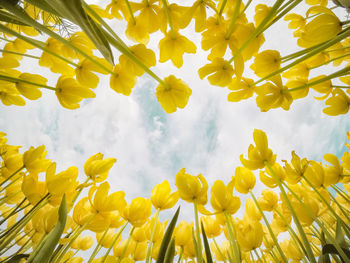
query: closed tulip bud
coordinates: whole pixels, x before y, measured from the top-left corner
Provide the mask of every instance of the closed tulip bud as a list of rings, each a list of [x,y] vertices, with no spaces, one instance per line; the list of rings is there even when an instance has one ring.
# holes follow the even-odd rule
[[[188,202],[197,202],[197,204],[201,205],[205,205],[207,202],[207,194],[208,186],[207,182],[204,177],[200,174],[196,177],[186,173],[184,168],[182,168],[177,174],[176,176],[175,183],[178,189],[180,198]]]
[[[312,186],[318,189],[324,185],[324,180],[325,174],[323,166],[321,164],[314,161],[310,161],[310,164],[306,170],[305,174],[304,175],[306,179],[310,182]]]
[[[11,154],[7,154],[4,156],[3,157],[3,162],[4,162],[2,170],[5,168],[7,169],[9,175],[21,168],[23,165],[23,159],[22,154],[18,153],[13,153]]]
[[[55,175],[56,169],[56,163],[53,163],[47,168],[46,173],[46,183],[49,193],[53,195],[63,196],[63,194],[72,191],[74,191],[77,185],[76,178],[77,180],[78,172],[78,168],[76,167],[71,167],[66,170]]]
[[[92,247],[92,246],[94,243],[94,239],[90,236],[86,236],[84,237],[80,236],[72,243],[71,248],[79,250],[83,250],[83,251],[87,250]]]
[[[213,238],[219,236],[222,232],[223,230],[221,226],[218,221],[214,218],[210,216],[204,216],[200,218],[203,224],[206,236],[209,238]]]
[[[89,177],[95,182],[101,182],[105,180],[107,178],[109,170],[111,169],[116,160],[115,158],[107,158],[103,160],[103,154],[99,153],[97,153],[89,158],[85,163],[84,166],[84,170],[85,174]]]
[[[46,159],[45,158],[46,155],[45,146],[43,145],[36,148],[32,147],[23,154],[23,164],[29,173],[36,174],[46,171],[51,162],[50,160]]]
[[[151,195],[151,201],[154,207],[161,210],[172,208],[177,202],[179,198],[179,196],[178,192],[175,192],[171,194],[171,190],[170,185],[168,181],[165,181],[160,184],[157,184],[153,189]]]
[[[150,216],[151,214],[152,205],[151,200],[140,197],[133,199],[131,203],[127,206],[125,208],[122,213],[123,218],[129,222],[131,224],[136,227],[142,226],[147,220]]]
[[[34,205],[38,202],[45,196],[47,192],[46,184],[47,183],[38,181],[38,176],[34,174],[30,174],[26,176],[23,179],[22,188],[21,186],[22,191],[28,200],[32,205]]]
[[[273,191],[269,189],[264,189],[262,193],[262,198],[261,196],[258,200],[259,205],[263,211],[269,211],[269,212],[273,211],[273,209],[277,207],[278,198],[277,194]]]
[[[137,242],[143,242],[147,240],[146,233],[145,234],[145,229],[146,225],[142,225],[144,226],[138,227],[135,228],[133,233],[132,236],[133,240]]]
[[[165,229],[168,221],[161,223],[157,217],[157,221],[155,221],[155,217],[153,216],[151,220],[149,220],[147,224],[145,226],[145,233],[148,241],[155,242],[162,239],[164,235]],[[154,234],[152,239],[151,241],[152,230],[153,232],[153,227],[156,222],[156,226]]]
[[[232,194],[233,191],[234,181],[229,182],[227,186],[220,180],[216,180],[218,181],[215,181],[211,190],[211,197],[210,202],[215,212],[226,212],[230,214],[232,214],[236,213],[238,209],[239,209],[241,204],[240,199]]]
[[[247,199],[246,201],[245,212],[246,212],[245,216],[254,221],[260,221],[262,219],[262,215],[256,205],[252,199]]]
[[[262,225],[260,222],[256,221],[246,220],[248,221],[239,221],[237,225],[236,232],[237,230],[237,240],[242,250],[247,252],[255,249],[261,246],[263,239],[264,234]]]
[[[114,229],[111,228],[107,230],[107,233],[102,232],[96,233],[96,239],[99,244],[101,244],[101,246],[105,248],[109,248],[112,244],[115,238],[116,238],[116,234]],[[117,242],[119,242],[121,241],[121,237],[120,235]],[[104,238],[102,240],[102,238],[104,234]]]
[[[128,244],[128,240],[124,240],[120,242],[117,242],[115,246],[113,248],[114,255],[117,257],[121,257],[123,255],[125,258],[129,256],[133,251],[133,249],[135,245],[135,241],[133,241],[132,238]]]
[[[275,163],[276,155],[273,155],[273,154],[272,150],[268,148],[268,143],[266,135],[263,131],[255,129],[253,133],[253,138],[256,145],[257,146],[250,145],[248,149],[248,159],[244,159],[242,154],[240,157],[240,160],[243,165],[247,168],[253,170],[259,169],[265,167],[265,162],[266,162],[271,166]]]
[[[338,159],[335,155],[331,154],[325,154],[324,157],[325,160],[331,164],[332,164],[332,166],[328,165],[325,166],[325,170],[324,185],[327,187],[337,183],[343,178],[343,169]]]
[[[253,172],[248,169],[244,167],[237,167],[235,171],[235,187],[238,192],[243,194],[247,194],[248,192],[254,188],[256,181],[255,174],[254,176]]]
[[[193,222],[191,223],[190,224],[185,221],[181,221],[176,227],[174,231],[175,243],[176,246],[185,246],[189,239],[192,239],[192,234]]]
[[[292,262],[300,262],[305,255],[304,254],[300,248],[293,240],[289,240],[285,239],[280,245],[283,251],[286,255],[288,258],[292,259]]]
[[[146,258],[147,246],[148,246],[147,242],[143,242],[135,244],[136,247],[135,248],[133,258],[136,261],[144,261]]]

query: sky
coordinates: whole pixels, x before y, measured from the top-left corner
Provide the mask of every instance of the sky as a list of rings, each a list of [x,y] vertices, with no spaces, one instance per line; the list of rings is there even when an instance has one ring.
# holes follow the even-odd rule
[[[311,94],[305,99],[294,101],[289,111],[277,109],[262,113],[256,105],[254,98],[234,104],[227,101],[228,89],[210,85],[206,79],[200,80],[196,71],[207,62],[206,57],[209,53],[200,50],[200,34],[194,32],[192,23],[190,28],[182,32],[197,45],[197,54],[184,54],[184,66],[180,69],[175,68],[170,62],[160,63],[152,69],[163,78],[172,74],[186,82],[192,90],[192,94],[186,107],[171,114],[165,114],[154,93],[158,83],[145,74],[139,79],[130,96],[118,94],[109,88],[109,77],[101,76],[99,87],[95,90],[96,98],[84,100],[79,109],[73,111],[62,108],[52,91],[44,91],[42,98],[36,101],[30,101],[23,107],[0,105],[0,130],[8,134],[8,144],[22,145],[24,150],[31,146],[45,145],[48,157],[57,163],[59,172],[71,166],[78,166],[80,173],[80,181],[84,181],[83,164],[89,157],[99,152],[103,153],[105,157],[117,157],[117,162],[111,170],[108,179],[113,191],[125,190],[127,200],[140,196],[148,198],[154,185],[168,179],[174,190],[175,174],[184,166],[189,174],[195,175],[202,173],[211,186],[218,179],[228,183],[234,173],[235,167],[240,166],[239,156],[243,153],[246,158],[249,144],[253,143],[252,136],[254,129],[261,129],[267,134],[269,146],[277,156],[277,160],[290,160],[292,149],[300,156],[321,161],[324,153],[332,153],[341,156],[346,138],[346,131],[350,130],[350,122],[347,115],[334,117],[323,114],[324,103],[313,99]],[[296,40],[292,38],[292,31],[287,28],[287,23],[282,21],[265,32],[266,41],[260,50],[278,49],[283,56],[296,50]],[[25,60],[20,67],[22,71],[44,74],[49,80],[49,84],[54,85],[59,75],[50,73],[47,69],[40,68],[35,60]],[[155,34],[147,46],[154,50],[159,60],[158,41],[163,36]],[[124,23],[118,28],[115,21],[110,23],[120,32],[126,27]],[[252,77],[248,62],[245,76]],[[258,183],[255,191],[260,192],[262,185]],[[305,6],[298,10],[305,12]],[[123,35],[122,39],[131,44]]]

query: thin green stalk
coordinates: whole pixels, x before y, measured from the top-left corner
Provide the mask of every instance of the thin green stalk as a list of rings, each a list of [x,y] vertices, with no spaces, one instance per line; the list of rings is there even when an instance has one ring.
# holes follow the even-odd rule
[[[92,253],[89,258],[88,263],[92,262],[92,261],[100,250],[102,246],[103,245],[101,245],[105,237],[108,232],[109,228],[107,228],[104,232],[95,248],[94,249]]]
[[[234,253],[233,258],[234,256],[235,260],[234,262],[239,262],[241,259],[240,252],[236,238],[236,233],[235,228],[233,224],[231,215],[225,212],[224,213],[226,221],[226,225],[228,232],[230,240],[230,242],[229,242],[231,247],[232,253]]]
[[[218,17],[221,17],[224,9],[226,5],[227,1],[228,0],[223,0],[222,4],[220,8]]]
[[[331,198],[339,208],[348,221],[348,222],[350,221],[349,214],[349,209],[348,212],[344,211],[343,207],[336,199],[333,195],[330,195]],[[338,218],[343,221],[339,216]]]
[[[179,256],[178,261],[177,263],[181,263],[184,251],[184,247],[182,245],[180,248],[180,252]]]
[[[126,243],[120,256],[118,260],[118,263],[120,263],[124,256],[131,240],[133,232],[134,232],[135,228],[134,226],[133,226],[129,234],[129,236]],[[108,255],[108,254],[107,252],[101,262],[102,263],[104,263]]]
[[[4,219],[0,221],[0,225],[1,225],[5,222],[11,217],[14,215],[18,212],[17,209],[26,201],[26,197],[24,198],[23,198],[21,202],[14,208],[13,209]]]
[[[0,36],[0,40],[3,40],[9,42],[14,42],[14,40],[8,39],[1,37]]]
[[[240,14],[240,16],[244,13],[252,2],[252,0],[249,0],[244,7]]]
[[[119,230],[111,245],[108,249],[103,258],[101,263],[105,261],[112,248],[113,248],[115,244],[118,240],[123,231],[128,224],[128,222],[126,222],[123,227]]]
[[[253,32],[245,43],[237,50],[233,56],[229,61],[229,63],[232,63],[237,56],[242,53],[242,52],[250,43],[252,41],[261,33],[263,32],[263,29],[264,27],[270,20],[275,14],[275,11],[276,13],[278,7],[283,3],[283,0],[277,0],[266,17],[263,20]]]
[[[262,261],[259,255],[256,250],[257,249],[253,249],[254,252],[259,262],[262,263]]]
[[[225,39],[229,39],[234,30],[236,25],[236,21],[238,17],[240,8],[242,2],[241,0],[237,0],[236,3],[234,11],[233,16],[228,29],[225,36]]]
[[[2,182],[0,183],[0,187],[1,187],[7,182],[14,176],[18,173],[23,169],[25,168],[24,165],[21,167],[13,173]],[[0,80],[1,78],[2,74],[1,76],[0,74]],[[3,191],[6,187],[2,189]]]
[[[36,86],[47,89],[56,91],[57,89],[53,87],[49,86],[48,86],[44,84],[37,83],[22,79],[14,77],[12,77],[5,75],[0,74],[0,80],[11,82],[16,84],[21,82],[24,83]],[[2,183],[0,186],[5,183],[8,179],[3,182]],[[23,166],[21,169],[22,169],[25,167]]]
[[[214,237],[213,240],[213,241],[216,248],[218,252],[223,259],[225,263],[226,263],[225,257],[217,243]]]
[[[285,56],[281,57],[281,62],[283,63],[296,58],[307,53],[320,46],[327,42],[327,41],[312,46],[290,54]]]
[[[168,6],[167,0],[162,0],[162,1],[164,8],[168,21],[169,26],[171,30],[171,35],[174,40],[175,38],[175,32],[173,26],[173,24],[170,12]]]
[[[265,166],[268,168],[279,187],[282,194],[286,202],[288,207],[292,214],[293,218],[304,244],[307,254],[308,260],[313,263],[316,263],[315,257],[312,251],[311,247],[300,222],[290,201],[288,198],[287,194],[279,178],[269,164],[265,161]]]
[[[146,259],[146,263],[149,263],[151,254],[151,251],[153,243],[153,239],[157,225],[158,216],[159,216],[160,209],[159,207],[156,211],[156,212],[154,216],[154,222],[152,228],[151,236],[150,241],[147,248]]]
[[[350,56],[350,54],[344,54],[346,55],[339,56],[331,59],[319,65],[312,67],[309,68],[310,70],[313,69],[320,67],[324,65],[326,65],[336,60],[346,57]]]
[[[349,203],[350,203],[350,199],[345,195],[347,194],[344,194],[342,190],[337,187],[339,186],[333,185],[330,187],[333,189],[340,195]]]
[[[128,0],[125,0],[125,2],[127,6],[130,16],[134,25],[136,25],[136,21],[134,15],[130,4]]]
[[[330,241],[335,247],[340,256],[344,258],[347,258],[346,254],[344,252],[336,240],[332,236],[329,232],[328,230],[318,218],[304,203],[295,192],[291,190],[287,184],[284,184],[284,185],[298,201],[309,215],[313,218],[316,223],[320,226],[327,237]]]
[[[52,263],[59,263],[64,256],[70,248],[72,244],[78,237],[86,228],[92,221],[96,216],[98,214],[92,214],[85,224],[77,228],[75,232],[72,236],[68,244],[65,245],[63,249],[54,256],[50,261]]]
[[[297,87],[288,89],[282,92],[291,92],[306,88],[313,86],[328,80],[342,76],[349,73],[350,69],[350,66],[348,66],[327,76],[305,84]]]
[[[346,86],[336,85],[332,85],[332,88],[336,88],[345,89],[349,89],[350,87],[350,86]]]
[[[272,238],[275,244],[277,249],[278,249],[280,255],[281,255],[283,262],[288,262],[288,260],[282,250],[275,235],[274,234],[272,229],[265,215],[252,191],[249,191],[249,192],[252,197],[254,202],[263,218],[265,223]]]
[[[263,81],[272,77],[273,76],[285,71],[286,70],[302,62],[311,57],[333,45],[339,42],[343,39],[349,36],[350,36],[350,28],[345,30],[340,34],[339,34],[334,38],[313,49],[307,54],[287,65],[271,73],[257,81],[250,86],[254,86]]]
[[[194,206],[195,224],[196,227],[195,230],[197,242],[197,252],[198,262],[201,263],[203,262],[202,253],[202,245],[200,235],[200,230],[199,232],[200,227],[199,224],[198,211],[197,204],[197,200],[194,201]]]
[[[40,59],[40,57],[27,54],[18,52],[11,51],[2,49],[0,49],[0,52],[5,53],[18,55],[32,58],[36,59]]]

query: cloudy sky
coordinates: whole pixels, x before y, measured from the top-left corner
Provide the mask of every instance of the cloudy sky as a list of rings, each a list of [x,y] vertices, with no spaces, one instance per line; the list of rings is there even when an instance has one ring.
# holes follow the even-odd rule
[[[172,74],[186,82],[191,88],[193,93],[186,108],[167,115],[162,109],[155,96],[156,82],[147,75],[140,77],[130,97],[115,93],[109,86],[109,80],[102,75],[99,87],[95,90],[97,98],[83,101],[80,109],[72,111],[61,108],[53,92],[45,91],[42,98],[37,101],[27,101],[26,107],[6,106],[0,105],[0,131],[8,133],[9,144],[22,145],[26,148],[45,144],[48,152],[48,157],[58,163],[58,170],[64,170],[73,165],[79,167],[81,180],[83,180],[83,164],[91,155],[101,152],[107,157],[114,157],[118,159],[110,174],[108,179],[114,190],[126,190],[128,200],[138,196],[149,197],[154,185],[166,179],[174,186],[176,173],[184,166],[189,174],[195,175],[202,173],[210,183],[218,179],[228,182],[233,174],[235,167],[240,166],[239,157],[240,153],[246,155],[249,144],[253,143],[252,134],[255,128],[264,130],[268,137],[270,146],[277,155],[278,160],[290,158],[290,153],[293,149],[301,156],[321,161],[323,154],[328,152],[340,155],[344,149],[343,145],[346,138],[346,131],[350,130],[350,122],[348,116],[331,117],[321,113],[325,103],[313,99],[311,94],[305,99],[294,102],[288,112],[279,109],[261,113],[254,99],[237,103],[227,102],[228,89],[212,86],[207,81],[199,79],[197,70],[205,64],[208,53],[200,50],[200,34],[194,33],[193,24],[183,33],[197,45],[198,53],[184,55],[184,66],[180,69],[175,68],[170,62],[158,63],[153,70],[163,78]],[[287,23],[281,21],[280,25],[275,25],[265,33],[266,42],[260,50],[277,49],[285,56],[296,49],[296,42],[292,37],[292,31],[287,29]],[[49,78],[49,83],[54,86],[58,76],[38,66],[36,60],[24,60],[21,67],[22,71],[34,73],[40,72]],[[152,35],[152,39],[148,46],[154,50],[159,60],[157,45],[161,35]],[[248,69],[244,76],[253,77]],[[125,25],[118,26],[118,31],[122,31]],[[306,6],[299,8],[302,12],[306,11]],[[110,24],[115,27],[118,23],[114,21]]]

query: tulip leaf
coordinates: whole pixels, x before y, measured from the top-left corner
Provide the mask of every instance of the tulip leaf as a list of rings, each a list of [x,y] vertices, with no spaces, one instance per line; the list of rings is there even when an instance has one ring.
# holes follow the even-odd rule
[[[45,11],[53,14],[57,16],[59,15],[56,10],[57,9],[52,8],[46,1],[40,0],[26,0],[24,1],[39,8]]]
[[[61,202],[58,212],[58,219],[57,223],[53,229],[46,235],[42,242],[38,246],[32,253],[27,262],[30,263],[30,262],[35,263],[48,263],[54,250],[59,241],[60,238],[64,230],[66,222],[67,216],[67,207],[65,195],[64,195]]]
[[[30,26],[24,23],[15,16],[14,16],[11,14],[7,12],[5,12],[1,10],[0,11],[0,20],[1,22],[5,22],[19,25]]]
[[[167,228],[162,241],[159,251],[156,263],[163,263],[165,259],[166,254],[169,244],[171,240],[172,234],[174,230],[179,214],[180,210],[180,206],[176,211],[176,212]]]
[[[201,223],[201,227],[203,239],[204,247],[206,255],[206,262],[209,263],[213,263],[213,261],[210,249],[209,244],[205,231],[202,221]]]
[[[350,259],[350,250],[346,248],[342,248],[342,249],[344,253],[347,257],[347,259],[346,260],[342,258],[340,254],[336,248],[333,244],[327,244],[322,247],[322,253],[323,255],[328,254],[337,254],[341,258],[342,262],[348,262]]]
[[[167,248],[164,259],[164,263],[173,263],[174,258],[175,254],[175,242],[174,238],[172,238],[170,243]]]
[[[4,261],[7,263],[17,263],[21,262],[22,259],[27,259],[29,256],[29,254],[18,254],[14,256],[9,259],[10,260]]]

